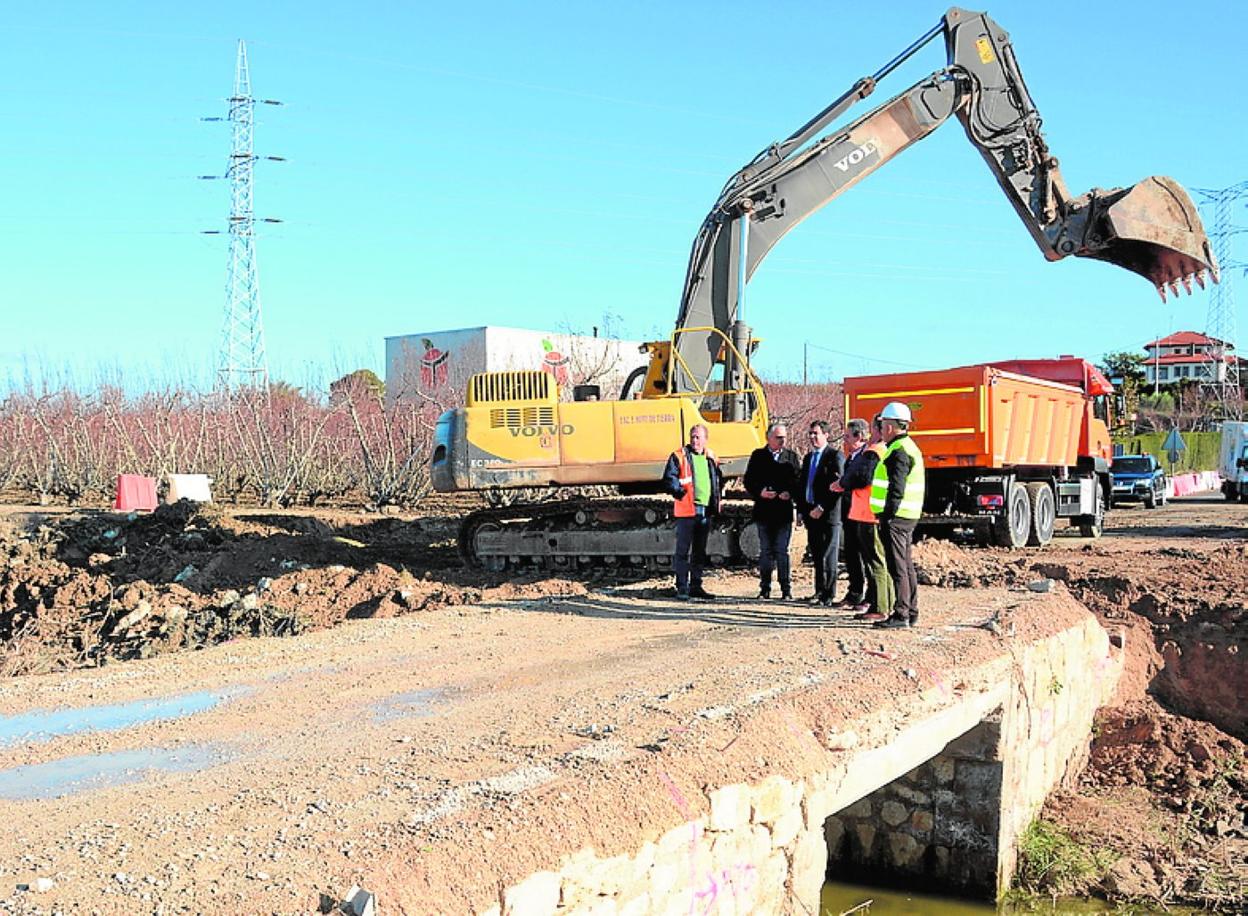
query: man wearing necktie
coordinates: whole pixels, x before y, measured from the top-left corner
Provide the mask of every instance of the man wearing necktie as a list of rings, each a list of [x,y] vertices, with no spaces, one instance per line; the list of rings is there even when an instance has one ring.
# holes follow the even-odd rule
[[[830,607],[834,601],[842,530],[841,493],[832,491],[831,486],[839,480],[843,469],[842,453],[829,444],[827,422],[818,419],[809,425],[808,436],[810,450],[803,459],[799,478],[802,482],[797,499],[797,512],[808,533],[808,547],[814,568],[815,590],[809,601]]]

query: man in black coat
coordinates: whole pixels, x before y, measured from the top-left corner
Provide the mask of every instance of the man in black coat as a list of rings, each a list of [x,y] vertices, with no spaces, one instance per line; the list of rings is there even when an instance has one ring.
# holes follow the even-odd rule
[[[842,530],[841,493],[832,491],[831,486],[840,479],[843,463],[841,452],[829,444],[827,422],[820,420],[810,423],[808,434],[810,450],[802,460],[796,497],[797,515],[807,529],[809,550],[814,568],[815,590],[810,602],[830,606],[834,603]]]
[[[800,466],[796,453],[787,446],[787,427],[783,424],[775,424],[768,430],[767,445],[752,452],[744,476],[744,486],[754,499],[753,515],[760,543],[759,569],[760,573],[760,598],[770,598],[773,569],[778,575],[782,599],[791,599],[791,578],[789,546],[794,518],[794,494],[797,489]]]

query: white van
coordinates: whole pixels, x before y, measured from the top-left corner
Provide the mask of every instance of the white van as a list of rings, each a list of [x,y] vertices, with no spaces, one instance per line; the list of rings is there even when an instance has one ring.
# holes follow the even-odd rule
[[[1219,470],[1223,481],[1222,490],[1227,499],[1248,502],[1248,422],[1238,422],[1226,421],[1223,426],[1220,455]]]

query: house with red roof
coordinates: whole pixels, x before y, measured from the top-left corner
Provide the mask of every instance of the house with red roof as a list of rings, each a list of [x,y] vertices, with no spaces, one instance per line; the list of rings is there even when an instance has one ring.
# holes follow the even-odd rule
[[[1195,331],[1180,331],[1146,344],[1144,348],[1147,353],[1144,369],[1146,383],[1165,385],[1187,380],[1203,383],[1222,382],[1226,377],[1228,364],[1239,365],[1234,345]]]

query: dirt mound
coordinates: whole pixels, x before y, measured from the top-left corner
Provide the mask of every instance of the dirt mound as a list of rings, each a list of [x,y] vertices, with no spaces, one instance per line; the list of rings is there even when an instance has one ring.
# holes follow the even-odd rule
[[[282,636],[333,626],[347,619],[394,616],[440,605],[481,601],[481,588],[498,582],[460,569],[446,523],[355,517],[339,527],[313,516],[261,514],[235,516],[209,505],[180,502],[146,515],[97,513],[70,516],[26,535],[6,524],[0,528],[0,675],[39,673],[206,646],[242,636]]]
[[[1208,723],[1169,714],[1154,701],[1144,700],[1123,707],[1105,708],[1096,715],[1089,767],[1083,778],[1098,785],[1144,785],[1162,796],[1177,810],[1190,804],[1194,792],[1222,774],[1227,776],[1237,787],[1241,803],[1239,823],[1242,829],[1244,809],[1248,807],[1248,776],[1242,769],[1246,745]]]
[[[983,548],[966,548],[945,540],[924,539],[913,547],[913,556],[920,584],[951,588],[969,588],[988,585],[998,586],[1018,584],[1025,573],[1026,556],[1013,552]]]

